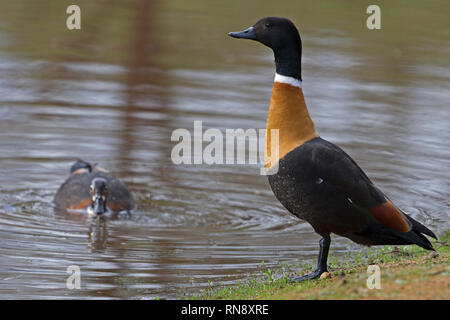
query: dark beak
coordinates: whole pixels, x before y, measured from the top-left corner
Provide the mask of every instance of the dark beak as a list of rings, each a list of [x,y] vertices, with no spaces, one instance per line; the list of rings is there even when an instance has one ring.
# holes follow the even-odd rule
[[[97,196],[99,197],[96,197],[94,202],[92,206],[92,208],[93,212],[97,215],[101,215],[106,212],[105,208],[105,204],[101,196]]]
[[[254,29],[254,27],[251,27],[247,29],[239,32],[230,32],[228,35],[232,37],[237,38],[247,39],[256,40],[256,35]]]

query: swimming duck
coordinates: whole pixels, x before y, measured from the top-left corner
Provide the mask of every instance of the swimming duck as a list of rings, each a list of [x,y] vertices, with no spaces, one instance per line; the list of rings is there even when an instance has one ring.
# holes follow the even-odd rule
[[[346,237],[357,243],[364,245],[402,245],[415,244],[428,250],[433,250],[431,243],[424,235],[437,238],[433,232],[398,208],[368,177],[352,158],[339,147],[319,136],[309,115],[302,89],[301,64],[302,46],[300,35],[294,24],[289,19],[274,17],[265,17],[244,31],[228,33],[232,37],[257,41],[272,49],[275,57],[276,70],[267,122],[266,159],[272,156],[272,161],[264,163],[268,173],[269,183],[276,197],[286,209],[296,216],[308,222],[322,238],[319,242],[319,251],[317,267],[312,273],[291,279],[296,282],[317,278],[327,270],[328,253],[331,242],[330,233]],[[279,129],[278,154],[272,147],[270,130]],[[273,160],[273,154],[279,155]]]
[[[79,159],[70,169],[70,176],[61,186],[57,192],[54,201],[57,209],[69,211],[79,211],[87,213],[90,216],[100,216],[107,212],[116,213],[124,211],[129,212],[135,207],[135,202],[132,195],[124,183],[117,178],[113,176],[106,170],[98,166],[89,163]]]

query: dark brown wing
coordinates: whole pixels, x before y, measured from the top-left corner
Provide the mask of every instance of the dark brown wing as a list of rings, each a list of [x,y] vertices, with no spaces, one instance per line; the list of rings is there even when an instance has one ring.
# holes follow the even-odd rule
[[[89,192],[90,180],[91,174],[87,172],[82,173],[72,174],[61,186],[58,190],[55,196],[54,201],[57,208],[62,209],[82,209],[91,204],[91,197]]]
[[[414,224],[409,217],[396,207],[371,181],[358,165],[354,161],[351,157],[344,152],[341,148],[325,140],[321,139],[314,147],[312,151],[315,168],[322,175],[321,178],[334,185],[342,191],[356,208],[363,214],[371,214],[381,224],[393,230],[400,232],[408,232],[412,230]],[[427,229],[430,233],[434,235],[432,232]]]

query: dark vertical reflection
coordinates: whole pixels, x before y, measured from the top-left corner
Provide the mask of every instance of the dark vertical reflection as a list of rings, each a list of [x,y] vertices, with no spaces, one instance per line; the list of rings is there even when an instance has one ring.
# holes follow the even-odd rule
[[[135,112],[149,111],[162,114],[167,113],[168,103],[168,97],[164,86],[167,84],[167,74],[164,67],[160,62],[163,42],[161,38],[162,31],[157,19],[159,7],[158,0],[139,0],[136,5],[135,12],[135,17],[129,33],[132,41],[126,49],[130,51],[127,69],[125,97],[125,104],[122,114],[122,127],[120,131],[121,141],[118,150],[119,167],[127,172],[131,172],[133,153],[139,143],[135,137],[141,126],[167,127],[168,118],[164,116],[157,120],[140,120]],[[159,153],[156,157],[162,161],[166,161],[167,152],[165,152],[164,144],[159,143],[160,150],[151,150]]]
[[[152,162],[152,172],[144,173],[153,176],[158,175],[170,160],[170,145],[159,138],[155,149],[149,150],[147,158],[138,158],[134,152],[142,150],[142,131],[146,128],[153,128],[166,135],[169,143],[170,119],[168,115],[169,101],[168,89],[169,77],[165,67],[161,62],[160,55],[164,53],[164,31],[158,23],[158,15],[161,1],[151,0],[137,0],[134,10],[135,17],[129,31],[131,41],[125,49],[129,51],[126,76],[124,105],[121,112],[120,142],[118,145],[117,154],[118,168],[125,174],[133,174],[133,164],[137,162]],[[173,282],[173,276],[171,272],[171,263],[169,258],[176,249],[176,243],[170,239],[159,240],[154,238],[152,245],[159,249],[150,251],[144,255],[143,260],[149,263],[149,270],[145,272],[145,276],[140,277],[138,283],[143,284],[153,284],[159,285]],[[117,276],[127,282],[127,275],[132,267],[125,262],[115,259],[114,262],[118,264]],[[127,240],[120,235],[116,235],[110,239],[111,246],[115,248],[119,255],[126,256],[126,250],[121,249],[121,243]],[[156,120],[141,118],[135,113],[150,113],[159,115]],[[151,193],[152,182],[144,188],[146,193]],[[113,295],[121,296],[116,288]],[[165,176],[165,181],[171,181],[171,177]]]

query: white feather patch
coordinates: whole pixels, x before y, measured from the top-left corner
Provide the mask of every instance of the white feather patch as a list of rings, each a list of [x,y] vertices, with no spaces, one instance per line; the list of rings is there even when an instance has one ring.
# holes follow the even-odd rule
[[[301,88],[302,86],[302,81],[299,80],[293,77],[285,76],[284,76],[277,73],[276,72],[274,82],[284,83],[287,84],[297,87]]]

